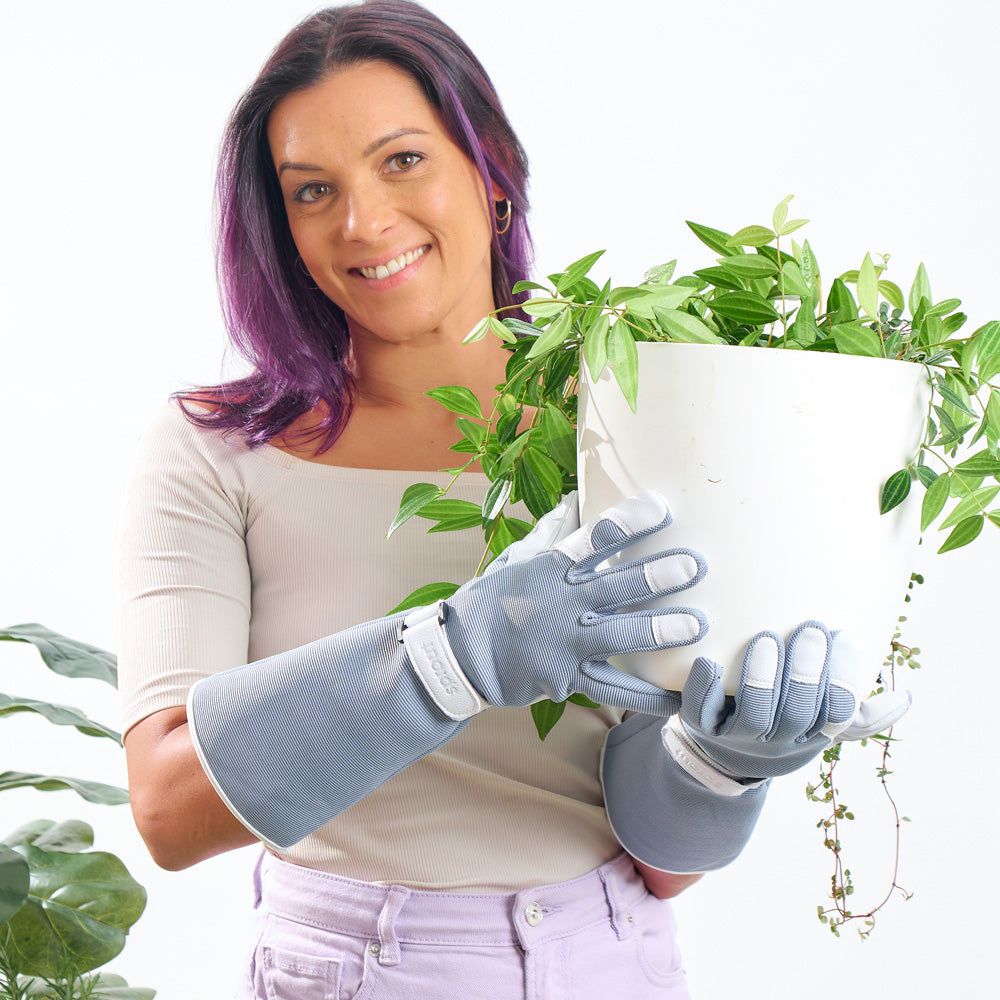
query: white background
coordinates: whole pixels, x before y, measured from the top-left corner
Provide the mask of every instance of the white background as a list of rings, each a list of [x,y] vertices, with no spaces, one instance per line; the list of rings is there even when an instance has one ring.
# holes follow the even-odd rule
[[[997,96],[998,7],[987,0],[675,3],[514,0],[481,8],[460,0],[431,0],[429,5],[464,36],[490,72],[533,163],[533,222],[540,274],[600,247],[609,250],[596,275],[631,284],[646,267],[677,256],[688,271],[712,259],[685,229],[685,218],[728,230],[769,221],[773,204],[793,192],[792,215],[815,220],[806,231],[829,280],[873,250],[893,253],[889,276],[907,289],[918,261],[925,261],[936,297],[960,296],[975,327],[1000,313],[991,296],[998,275]],[[279,37],[313,7],[297,0],[49,1],[1,0],[3,236],[0,248],[3,443],[1,623],[35,621],[108,648],[115,648],[115,528],[132,449],[147,419],[173,389],[219,379],[224,340],[213,283],[210,206],[215,150],[226,114]],[[909,641],[922,647],[924,670],[908,678],[916,700],[895,754],[897,796],[912,822],[904,831],[900,879],[916,896],[890,907],[864,945],[848,930],[838,942],[815,918],[828,884],[828,865],[799,776],[778,784],[751,846],[730,869],[710,876],[677,901],[681,938],[694,997],[929,997],[987,995],[995,955],[993,695],[996,531],[968,550],[935,558],[932,538],[920,567],[928,581],[910,607]],[[147,858],[125,810],[89,806],[68,793],[16,792],[0,797],[4,831],[36,816],[85,818],[97,828],[98,845],[119,854],[149,891],[149,906],[112,968],[167,1000],[228,997],[243,960],[252,852],[239,852],[179,874],[160,872]],[[23,716],[2,721],[0,767],[124,782],[123,758],[115,748]],[[841,790],[860,817],[844,837],[861,908],[877,896],[889,866],[891,825],[867,777],[876,760],[859,751]],[[110,723],[117,713],[114,693],[95,682],[65,682],[39,667],[30,647],[3,645],[0,690],[79,704]],[[845,553],[865,575],[865,554]]]

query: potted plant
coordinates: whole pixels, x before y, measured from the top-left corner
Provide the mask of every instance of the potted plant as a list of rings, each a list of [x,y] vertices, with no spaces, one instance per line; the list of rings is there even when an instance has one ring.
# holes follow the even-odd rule
[[[789,629],[805,618],[829,615],[831,627],[851,627],[876,671],[890,648],[920,532],[935,524],[949,532],[939,552],[969,544],[989,521],[1000,527],[1000,507],[991,510],[1000,478],[1000,395],[992,381],[1000,371],[1000,321],[990,321],[967,334],[958,298],[935,302],[922,264],[907,294],[884,276],[887,262],[866,254],[858,270],[844,273],[824,293],[818,261],[809,243],[790,238],[807,220],[787,218],[789,196],[774,209],[771,227],[749,226],[732,234],[691,222],[687,225],[716,258],[690,275],[674,278],[675,261],[649,270],[637,286],[600,288],[588,275],[602,253],[588,254],[542,284],[520,281],[514,291],[537,293],[519,307],[534,321],[490,315],[467,338],[496,334],[512,352],[490,414],[484,414],[471,391],[454,385],[429,393],[454,412],[461,439],[453,448],[466,459],[450,472],[456,477],[477,459],[491,483],[481,505],[446,498],[447,488],[417,483],[407,489],[389,533],[414,514],[435,521],[434,531],[482,526],[487,548],[479,568],[531,526],[508,511],[519,500],[536,519],[579,484],[584,519],[638,488],[660,486],[675,510],[686,544],[718,556],[726,571],[707,577],[693,599],[713,623],[703,650],[735,671],[746,640],[762,627]],[[650,655],[626,665],[665,686],[680,687],[690,655],[682,650]],[[409,595],[399,609],[448,596],[458,585],[435,582]],[[557,720],[561,708],[545,702],[533,707],[540,736]],[[985,446],[960,461],[956,451],[967,439]],[[926,489],[921,504],[902,504],[916,483]],[[795,528],[784,543],[771,527]],[[779,606],[789,612],[788,622],[772,621]],[[749,599],[759,592],[767,603],[762,610]],[[845,546],[860,554],[845,560]]]
[[[0,839],[0,1000],[84,1000],[153,1000],[153,989],[130,987],[121,976],[94,971],[118,955],[124,947],[128,931],[145,909],[146,893],[115,855],[93,850],[94,830],[85,822],[38,819],[27,822]],[[0,640],[34,643],[47,667],[70,678],[93,678],[117,686],[114,656],[95,647],[65,637],[34,623],[0,630]],[[28,712],[91,737],[110,739],[121,746],[121,735],[76,708],[0,693],[0,717]],[[126,789],[77,778],[7,771],[0,774],[0,791],[27,786],[46,791],[70,789],[89,802],[114,805],[128,802]]]

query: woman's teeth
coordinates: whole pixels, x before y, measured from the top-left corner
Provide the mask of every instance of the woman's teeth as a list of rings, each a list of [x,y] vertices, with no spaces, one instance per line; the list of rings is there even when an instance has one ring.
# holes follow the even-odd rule
[[[385,264],[374,267],[362,267],[357,270],[366,278],[371,279],[382,279],[397,273],[423,255],[428,248],[425,246],[403,254]]]

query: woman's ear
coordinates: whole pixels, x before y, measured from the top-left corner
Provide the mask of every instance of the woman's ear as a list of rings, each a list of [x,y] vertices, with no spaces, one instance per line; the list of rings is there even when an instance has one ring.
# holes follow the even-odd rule
[[[496,181],[492,181],[492,200],[495,202],[503,202],[509,199],[508,197],[499,186]]]

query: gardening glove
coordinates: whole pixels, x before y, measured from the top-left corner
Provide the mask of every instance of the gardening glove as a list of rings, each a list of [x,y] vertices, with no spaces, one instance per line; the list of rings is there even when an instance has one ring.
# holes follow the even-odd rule
[[[563,538],[555,548],[505,563],[489,575],[473,579],[437,605],[368,622],[282,654],[204,678],[194,685],[188,699],[189,728],[200,761],[219,795],[241,822],[264,842],[282,849],[299,841],[407,766],[452,739],[484,705],[521,706],[544,697],[561,700],[578,691],[606,705],[663,715],[673,706],[672,695],[608,665],[606,656],[697,642],[708,626],[701,612],[687,607],[614,613],[653,598],[685,591],[705,575],[704,560],[689,549],[674,549],[598,572],[595,567],[636,540],[667,527],[672,517],[659,494],[645,493],[625,501]]]
[[[735,858],[749,838],[762,808],[769,779],[796,770],[837,741],[870,737],[894,724],[909,708],[909,692],[890,692],[864,700],[870,673],[845,639],[817,622],[806,622],[797,628],[786,645],[772,632],[760,632],[747,646],[740,683],[733,698],[723,692],[721,666],[701,656],[696,660],[680,696],[678,708],[668,719],[635,716],[611,730],[602,756],[602,778],[609,818],[618,839],[630,854],[652,867],[676,873],[693,873],[721,867]]]

